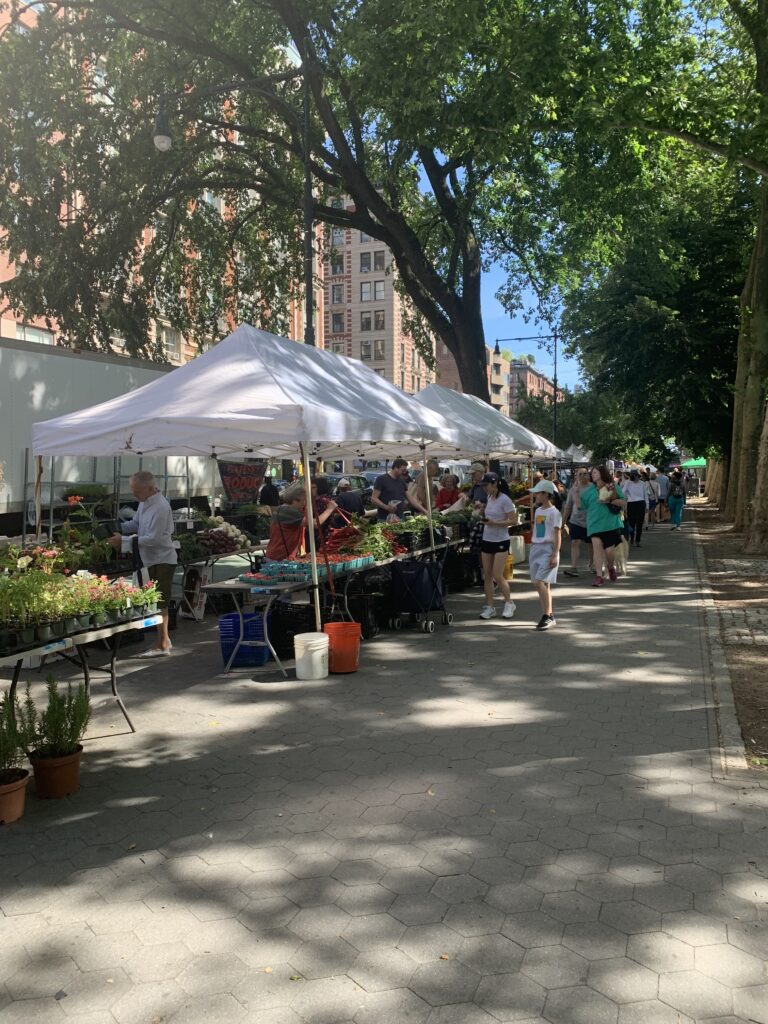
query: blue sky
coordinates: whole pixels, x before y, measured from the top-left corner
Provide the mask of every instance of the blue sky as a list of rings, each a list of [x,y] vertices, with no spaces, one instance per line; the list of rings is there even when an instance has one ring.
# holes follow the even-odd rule
[[[495,296],[504,279],[503,269],[496,265],[483,274],[482,287],[482,305],[486,343],[492,348],[496,339],[536,335],[549,333],[544,325],[537,326],[533,321],[526,323],[521,312],[510,318]],[[553,373],[553,356],[551,351],[537,345],[535,341],[513,343],[507,342],[501,344],[501,349],[509,349],[515,356],[531,353],[536,357],[536,368],[550,378]],[[576,360],[565,358],[560,351],[558,357],[558,383],[571,389],[579,382],[579,367]]]

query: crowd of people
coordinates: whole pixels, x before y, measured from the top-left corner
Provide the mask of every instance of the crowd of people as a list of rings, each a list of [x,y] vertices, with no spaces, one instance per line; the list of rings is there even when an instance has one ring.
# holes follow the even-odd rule
[[[496,617],[495,596],[498,592],[503,602],[501,617],[510,620],[516,611],[505,572],[510,549],[510,528],[519,526],[522,507],[527,505],[530,546],[529,571],[542,611],[535,628],[543,632],[556,625],[551,587],[557,582],[564,534],[569,540],[569,560],[562,573],[569,578],[580,577],[583,550],[593,588],[616,582],[626,569],[629,548],[642,546],[643,533],[669,523],[672,530],[679,530],[689,486],[679,469],[668,475],[651,467],[614,470],[606,465],[574,469],[566,483],[560,474],[535,473],[525,495],[513,502],[508,481],[479,461],[471,464],[469,483],[461,490],[459,478],[450,471],[441,475],[438,461],[429,459],[424,470],[412,480],[406,459],[395,459],[388,470],[375,479],[370,502],[379,521],[400,519],[405,513],[427,514],[432,507],[441,511],[469,507],[474,511],[471,544],[477,560],[477,583],[483,585],[484,601],[479,617],[486,620]],[[279,560],[293,557],[306,541],[305,491],[303,483],[297,481],[287,486],[273,515],[266,559]],[[333,498],[329,478],[320,476],[311,482],[317,541],[329,527],[364,511],[361,495],[352,493],[348,479],[342,477]]]

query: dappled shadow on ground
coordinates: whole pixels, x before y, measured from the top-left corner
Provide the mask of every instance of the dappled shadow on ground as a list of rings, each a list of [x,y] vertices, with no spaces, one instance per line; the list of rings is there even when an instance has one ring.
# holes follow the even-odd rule
[[[213,625],[184,625],[178,654],[162,664],[123,663],[121,689],[140,732],[123,736],[120,713],[100,709],[86,753],[83,790],[60,804],[30,800],[26,819],[3,832],[0,1021],[100,1014],[99,1021],[216,1020],[343,1022],[545,1020],[553,1022],[632,1020],[719,1017],[752,1007],[768,950],[766,794],[712,779],[712,725],[708,712],[690,538],[653,531],[618,586],[592,590],[586,577],[556,591],[557,629],[536,634],[537,605],[525,578],[515,580],[516,620],[479,622],[480,590],[454,598],[457,625],[428,636],[415,631],[384,635],[364,647],[361,672],[317,682],[285,681],[273,667],[222,676]]]

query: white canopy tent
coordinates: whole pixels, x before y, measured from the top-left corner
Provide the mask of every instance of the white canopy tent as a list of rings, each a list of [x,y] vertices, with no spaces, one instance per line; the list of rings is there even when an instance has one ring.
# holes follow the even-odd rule
[[[431,454],[441,457],[481,449],[467,437],[462,421],[450,422],[412,399],[358,361],[277,337],[243,324],[227,338],[197,358],[137,390],[98,405],[33,425],[33,450],[36,455],[105,455],[142,454],[294,457],[301,452],[307,484],[307,517],[311,522],[312,508],[309,486],[309,458],[316,457],[390,458]],[[320,629],[320,617],[314,530],[309,530],[317,625]]]
[[[574,443],[565,452],[567,459],[574,463],[586,464],[591,461],[592,453],[586,451],[582,448]]]
[[[563,458],[563,454],[553,443],[529,430],[478,398],[434,384],[427,387],[416,396],[416,401],[427,409],[437,413],[452,424],[460,424],[472,438],[480,439],[481,448],[475,452],[493,459],[506,459],[515,457],[557,459]]]

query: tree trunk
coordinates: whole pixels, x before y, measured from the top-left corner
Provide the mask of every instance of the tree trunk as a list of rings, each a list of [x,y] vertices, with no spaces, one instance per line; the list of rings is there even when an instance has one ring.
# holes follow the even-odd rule
[[[761,186],[761,195],[752,271],[751,301],[749,311],[749,366],[743,390],[740,440],[736,470],[736,505],[734,523],[736,530],[745,530],[749,524],[751,503],[755,487],[760,436],[764,420],[765,381],[768,374],[768,184],[764,181]]]
[[[726,496],[721,508],[725,519],[735,520],[738,496],[740,455],[742,433],[743,401],[749,367],[751,348],[751,329],[750,324],[755,265],[757,257],[758,239],[756,234],[751,257],[750,266],[740,298],[740,320],[737,355],[737,367],[734,385],[734,402],[732,440]]]
[[[756,485],[751,507],[751,513],[745,545],[745,552],[752,554],[768,554],[768,404],[766,404],[759,450],[756,474]]]

